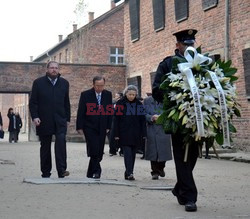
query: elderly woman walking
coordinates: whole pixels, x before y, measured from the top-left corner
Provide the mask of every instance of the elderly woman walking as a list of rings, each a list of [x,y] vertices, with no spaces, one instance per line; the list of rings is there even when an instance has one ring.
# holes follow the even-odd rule
[[[151,170],[152,179],[156,181],[159,177],[163,177],[166,175],[165,174],[164,170],[166,161],[170,160],[172,159],[171,144],[171,135],[167,134],[165,134],[162,125],[160,125],[156,124],[157,119],[161,113],[162,105],[161,103],[157,103],[157,101],[151,96],[144,99],[144,105],[146,113],[147,129],[147,141],[145,154],[145,158],[146,160],[150,160],[151,166],[152,172]]]
[[[114,120],[115,140],[119,141],[119,145],[122,147],[124,156],[125,170],[124,176],[126,180],[135,180],[134,175],[134,167],[136,155],[137,148],[141,146],[141,140],[146,138],[146,124],[145,113],[144,108],[141,102],[137,99],[138,91],[137,87],[132,85],[127,86],[124,91],[124,96],[117,102],[116,106],[116,110]]]

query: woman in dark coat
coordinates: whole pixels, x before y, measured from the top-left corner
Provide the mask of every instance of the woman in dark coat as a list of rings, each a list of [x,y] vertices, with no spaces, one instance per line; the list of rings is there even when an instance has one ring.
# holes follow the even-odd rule
[[[124,176],[126,180],[135,180],[133,173],[137,147],[140,147],[142,139],[146,137],[146,126],[145,113],[144,108],[141,102],[136,98],[138,91],[136,87],[130,84],[124,91],[124,97],[117,102],[116,106],[116,110],[114,120],[115,139],[119,140],[119,144],[123,149],[125,168],[125,172]]]
[[[7,115],[9,119],[9,124],[8,128],[9,134],[9,141],[11,144],[13,139],[16,144],[17,140],[17,133],[16,120],[16,116],[13,110],[13,108],[9,108],[8,110],[8,114]]]
[[[147,127],[147,139],[145,159],[149,161],[150,159],[152,172],[151,171],[152,179],[156,180],[160,176],[164,178],[165,174],[164,170],[166,161],[170,160],[172,159],[171,142],[171,135],[167,134],[165,134],[162,125],[158,125],[157,126],[156,121],[159,116],[161,112],[160,112],[162,108],[162,104],[154,100],[152,96],[151,96],[144,99],[144,105],[146,113]]]

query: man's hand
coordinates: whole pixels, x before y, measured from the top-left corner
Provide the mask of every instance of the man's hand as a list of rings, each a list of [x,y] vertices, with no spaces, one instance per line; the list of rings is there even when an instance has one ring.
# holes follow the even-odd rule
[[[160,115],[156,115],[156,114],[151,117],[152,122],[156,122],[159,116]]]
[[[82,129],[78,129],[80,130],[77,130],[78,134],[79,134],[83,135],[84,133]]]
[[[35,125],[35,126],[39,126],[41,122],[39,118],[35,118],[33,121]]]

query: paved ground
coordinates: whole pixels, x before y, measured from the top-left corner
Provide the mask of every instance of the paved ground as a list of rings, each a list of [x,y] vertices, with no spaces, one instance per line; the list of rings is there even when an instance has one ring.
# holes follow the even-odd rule
[[[177,204],[177,202],[169,190],[145,190],[140,188],[147,186],[173,186],[176,180],[174,163],[173,161],[167,162],[166,169],[166,177],[156,181],[151,180],[149,161],[141,160],[139,154],[137,158],[135,166],[135,175],[136,181],[132,182],[133,186],[98,184],[32,184],[23,182],[24,178],[40,179],[39,162],[39,143],[35,142],[22,142],[15,144],[10,144],[0,140],[0,219],[31,218],[66,218],[108,218],[154,219],[183,218],[250,218],[250,163],[236,162],[212,158],[211,160],[199,159],[194,172],[199,194],[197,205],[199,210],[194,213],[188,213],[184,211],[184,207]],[[86,181],[86,171],[88,163],[88,159],[85,152],[85,145],[82,143],[68,143],[68,170],[72,173],[67,180],[78,180]],[[123,158],[119,156],[109,157],[107,145],[102,166],[103,168],[102,181],[108,181],[115,180],[119,183],[127,183],[123,178],[124,169]],[[53,162],[52,180],[57,180],[56,170]],[[250,157],[246,153],[245,157]]]

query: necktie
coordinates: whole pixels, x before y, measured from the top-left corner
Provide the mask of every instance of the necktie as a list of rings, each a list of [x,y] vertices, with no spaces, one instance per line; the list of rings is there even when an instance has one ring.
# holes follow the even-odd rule
[[[98,104],[100,107],[101,101],[101,94],[98,94],[97,97]]]

